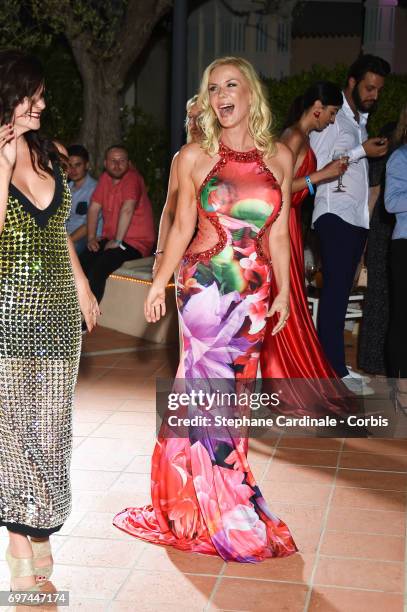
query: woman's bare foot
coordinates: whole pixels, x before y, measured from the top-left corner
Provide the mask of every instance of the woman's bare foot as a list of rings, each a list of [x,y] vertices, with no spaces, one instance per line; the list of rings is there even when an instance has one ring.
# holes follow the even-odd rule
[[[33,553],[30,541],[28,537],[21,534],[15,533],[9,531],[9,551],[12,557],[19,559],[29,559],[33,560]],[[21,590],[28,589],[36,585],[37,583],[35,575],[33,570],[33,574],[29,576],[11,578],[11,586],[13,590]]]
[[[37,582],[42,583],[48,579],[50,575],[42,575],[40,572],[41,568],[47,569],[47,574],[49,574],[49,567],[53,565],[53,559],[52,554],[44,554],[40,549],[38,554],[37,550],[36,552],[35,544],[41,544],[46,543],[50,545],[49,538],[35,538],[31,537],[32,545],[35,557],[35,566],[37,574]]]

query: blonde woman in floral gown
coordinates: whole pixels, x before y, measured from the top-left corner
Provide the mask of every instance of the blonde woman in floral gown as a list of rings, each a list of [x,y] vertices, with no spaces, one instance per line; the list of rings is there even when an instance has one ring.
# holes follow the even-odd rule
[[[258,77],[250,64],[243,59],[230,57],[216,60],[204,72],[199,97],[202,108],[201,123],[204,135],[202,142],[189,144],[181,150],[178,162],[179,194],[175,221],[170,232],[161,264],[146,301],[145,312],[148,321],[153,322],[165,314],[165,286],[182,258],[177,285],[177,296],[183,344],[177,379],[232,379],[238,384],[239,380],[255,378],[268,315],[275,317],[274,334],[282,330],[289,315],[289,246],[288,223],[292,174],[292,155],[285,145],[275,143],[270,134],[271,115]],[[248,441],[246,437],[236,437],[224,430],[218,438],[213,428],[191,428],[186,437],[168,437],[163,426],[153,454],[152,465],[152,505],[141,508],[127,508],[114,517],[114,525],[133,535],[151,542],[173,546],[179,549],[220,556],[227,561],[256,562],[272,557],[281,557],[295,553],[297,549],[286,524],[270,511],[255,481],[247,460]],[[279,291],[269,311],[270,281],[273,270]],[[198,232],[190,245],[197,223]]]

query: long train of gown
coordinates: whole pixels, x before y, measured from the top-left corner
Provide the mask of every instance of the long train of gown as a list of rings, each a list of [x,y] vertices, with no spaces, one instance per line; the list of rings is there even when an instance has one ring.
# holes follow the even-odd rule
[[[324,353],[315,329],[308,306],[304,278],[304,254],[301,224],[301,205],[308,193],[308,188],[293,194],[289,220],[290,244],[291,255],[290,264],[290,316],[283,331],[275,336],[271,333],[275,322],[268,320],[260,358],[262,378],[267,379],[284,379],[291,389],[289,405],[281,405],[284,412],[311,414],[318,412],[344,414],[357,410],[351,396],[332,368]],[[302,163],[296,173],[295,178],[307,176],[316,170],[317,162],[313,150],[309,148]],[[273,277],[271,295],[275,295],[277,291]],[[299,382],[298,379],[308,379],[308,382]],[[284,381],[279,381],[280,388]]]
[[[233,379],[238,386],[239,380],[256,377],[258,362],[266,325],[270,289],[271,271],[267,253],[267,231],[278,216],[282,203],[280,187],[257,150],[244,153],[235,152],[220,144],[220,158],[203,183],[198,196],[198,232],[181,265],[178,279],[177,296],[183,344],[177,379]],[[198,437],[193,427],[183,438],[167,437],[163,424],[153,453],[151,479],[152,505],[139,508],[127,508],[114,517],[113,525],[135,536],[154,543],[174,546],[179,549],[220,556],[227,561],[256,562],[272,557],[286,556],[298,551],[286,524],[269,510],[252,474],[247,459],[248,437],[233,438],[231,431],[225,429],[217,436],[213,429],[202,427]]]

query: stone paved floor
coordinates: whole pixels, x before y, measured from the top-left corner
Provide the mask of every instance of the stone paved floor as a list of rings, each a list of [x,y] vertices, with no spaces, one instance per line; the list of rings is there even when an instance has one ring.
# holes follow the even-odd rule
[[[223,611],[246,612],[402,612],[404,587],[407,473],[407,440],[281,439],[277,442],[252,441],[248,457],[263,493],[272,509],[287,522],[301,552],[288,558],[272,560],[257,565],[225,563],[221,559],[184,553],[143,543],[111,526],[112,514],[128,506],[141,505],[149,501],[150,456],[154,443],[155,415],[155,377],[173,375],[176,356],[176,348],[148,344],[117,332],[100,328],[95,333],[85,337],[74,412],[73,511],[62,532],[52,537],[56,560],[53,584],[57,589],[69,589],[71,598],[70,610],[136,612]],[[8,589],[8,572],[4,561],[0,561],[0,589]],[[0,558],[4,559],[6,536],[3,529],[0,535]]]

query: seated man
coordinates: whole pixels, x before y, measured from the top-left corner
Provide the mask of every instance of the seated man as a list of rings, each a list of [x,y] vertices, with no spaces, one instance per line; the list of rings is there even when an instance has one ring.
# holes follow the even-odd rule
[[[91,288],[99,303],[103,297],[106,281],[109,275],[126,261],[150,255],[155,241],[155,235],[152,210],[143,179],[136,169],[130,167],[128,152],[123,145],[115,145],[108,148],[105,155],[105,171],[100,178],[92,198],[88,214],[87,230],[88,236],[87,248],[81,256],[80,261]],[[103,226],[102,238],[97,238],[96,233],[98,214],[102,210]]]
[[[87,234],[87,214],[92,195],[96,186],[97,182],[89,173],[89,154],[85,147],[81,145],[73,145],[68,148],[68,158],[69,162],[68,169],[69,186],[72,197],[71,213],[67,223],[67,231],[74,243],[78,255],[85,250],[87,242],[86,236]],[[98,235],[100,235],[102,227],[101,217],[98,227]]]

